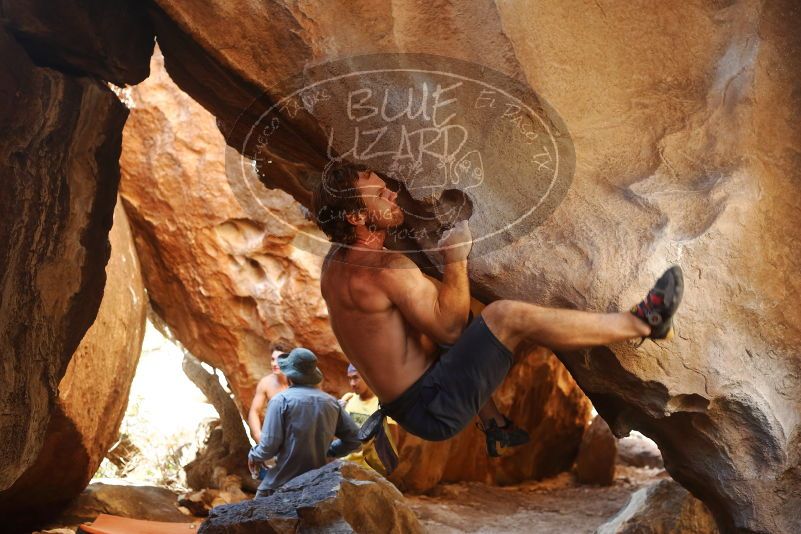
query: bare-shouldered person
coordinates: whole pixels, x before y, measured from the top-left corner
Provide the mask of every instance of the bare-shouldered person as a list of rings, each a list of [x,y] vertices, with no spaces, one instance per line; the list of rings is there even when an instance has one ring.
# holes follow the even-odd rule
[[[356,251],[335,246],[326,259],[321,280],[321,291],[328,305],[333,330],[345,353],[363,374],[364,380],[383,402],[394,400],[422,375],[434,361],[436,346],[432,340],[407,321],[386,292],[388,273],[403,276],[403,272],[395,273],[393,269],[407,269],[415,265],[404,256]],[[432,286],[427,290],[436,291],[434,284],[426,280]]]
[[[323,265],[321,289],[329,310],[333,330],[345,354],[380,400],[379,416],[391,416],[407,431],[429,441],[447,439],[461,430],[478,414],[490,456],[499,456],[497,448],[521,445],[529,440],[528,434],[499,412],[491,395],[502,382],[523,346],[540,345],[555,350],[571,350],[644,337],[659,339],[668,337],[683,291],[681,271],[677,265],[667,270],[641,302],[628,312],[596,313],[543,307],[520,301],[502,300],[491,303],[467,326],[470,302],[467,260],[473,242],[466,220],[455,224],[438,243],[443,262],[442,284],[437,288],[408,257],[383,248],[388,231],[403,224],[404,214],[396,202],[397,196],[382,176],[365,167],[342,162],[326,170],[313,197],[313,212],[317,223],[334,244]],[[443,353],[436,345],[451,346]]]
[[[272,351],[271,358],[272,373],[261,378],[257,385],[256,391],[249,410],[247,422],[252,436],[256,443],[259,443],[261,439],[261,432],[265,410],[270,399],[288,388],[288,382],[278,365],[278,357],[287,353],[284,347],[278,346]]]

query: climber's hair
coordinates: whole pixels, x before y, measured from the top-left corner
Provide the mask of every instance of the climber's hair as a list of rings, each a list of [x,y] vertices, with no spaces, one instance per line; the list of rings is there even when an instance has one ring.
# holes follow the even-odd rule
[[[346,216],[364,210],[366,207],[356,186],[360,172],[370,170],[366,165],[356,164],[344,160],[330,165],[322,172],[321,180],[314,191],[312,197],[312,215],[319,228],[329,237],[332,242],[348,245],[354,243],[356,227],[349,223]]]

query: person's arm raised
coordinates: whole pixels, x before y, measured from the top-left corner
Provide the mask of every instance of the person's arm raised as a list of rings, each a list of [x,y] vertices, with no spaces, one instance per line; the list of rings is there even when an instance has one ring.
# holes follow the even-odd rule
[[[444,258],[444,269],[442,282],[439,288],[430,280],[426,278],[415,264],[408,258],[400,254],[393,257],[388,268],[381,273],[382,287],[391,301],[411,325],[438,343],[455,343],[467,322],[470,306],[469,283],[467,272],[467,259],[472,243],[467,221],[463,221],[454,227],[438,244]]]

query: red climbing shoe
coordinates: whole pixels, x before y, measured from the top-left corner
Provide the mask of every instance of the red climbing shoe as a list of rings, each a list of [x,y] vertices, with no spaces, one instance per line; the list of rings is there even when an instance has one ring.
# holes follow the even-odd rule
[[[657,281],[644,300],[631,308],[630,312],[648,324],[651,328],[651,333],[646,337],[652,339],[666,339],[672,334],[672,319],[682,299],[683,291],[683,275],[680,266],[674,265],[667,270]]]
[[[498,446],[504,448],[518,446],[528,443],[531,440],[529,434],[515,425],[508,418],[504,417],[505,421],[505,425],[501,428],[493,418],[486,426],[479,424],[477,425],[480,430],[486,434],[486,439],[488,454],[491,457],[498,457],[502,455],[498,450]]]

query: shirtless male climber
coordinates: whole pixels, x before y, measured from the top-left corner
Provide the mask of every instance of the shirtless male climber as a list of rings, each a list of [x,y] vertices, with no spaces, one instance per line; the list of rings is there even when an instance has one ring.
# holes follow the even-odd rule
[[[255,394],[250,407],[247,420],[251,435],[257,444],[261,441],[261,432],[265,410],[270,399],[288,388],[288,382],[286,376],[282,373],[278,364],[278,358],[283,355],[289,352],[281,346],[275,346],[271,355],[271,361],[272,373],[265,376],[258,382]]]
[[[477,414],[486,437],[489,455],[497,456],[497,446],[508,447],[527,443],[529,435],[499,412],[491,397],[525,347],[538,345],[560,352],[640,338],[665,339],[668,335],[683,292],[682,272],[676,265],[666,271],[641,302],[626,312],[604,313],[548,308],[520,301],[500,300],[492,302],[468,325],[470,298],[466,263],[473,241],[466,220],[454,226],[438,243],[445,264],[439,289],[408,257],[382,248],[388,231],[404,222],[404,213],[395,202],[397,195],[378,174],[362,166],[343,162],[326,171],[312,198],[316,222],[334,244],[325,260],[321,280],[321,292],[327,304],[333,330],[345,354],[380,400],[381,408],[377,415],[391,417],[407,431],[426,440],[444,440],[460,432]],[[452,345],[446,352],[438,351],[438,344]],[[370,420],[364,426],[381,427]]]

